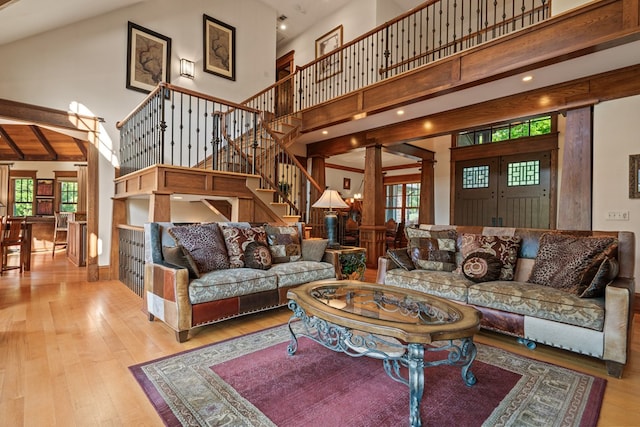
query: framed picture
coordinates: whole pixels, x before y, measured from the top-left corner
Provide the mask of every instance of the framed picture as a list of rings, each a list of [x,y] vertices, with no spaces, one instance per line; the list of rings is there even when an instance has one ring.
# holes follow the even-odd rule
[[[54,179],[38,179],[37,181],[36,196],[54,196]]]
[[[343,178],[343,189],[350,190],[351,184],[351,179],[349,178]]]
[[[629,155],[629,198],[640,198],[640,154],[635,155]]]
[[[46,198],[44,199],[36,199],[36,215],[53,215],[53,202],[54,202],[52,198]]]
[[[205,14],[203,17],[203,25],[204,71],[210,73],[235,81],[235,28],[211,17]]]
[[[133,90],[148,93],[155,89],[160,82],[170,82],[171,39],[160,34],[130,22],[129,21],[128,26],[127,61],[127,77],[126,87]]]
[[[316,59],[324,56],[336,50],[342,46],[343,34],[343,26],[340,25],[319,38],[315,42]],[[341,72],[342,72],[341,54],[337,53],[329,56],[316,63],[316,81],[321,81]]]

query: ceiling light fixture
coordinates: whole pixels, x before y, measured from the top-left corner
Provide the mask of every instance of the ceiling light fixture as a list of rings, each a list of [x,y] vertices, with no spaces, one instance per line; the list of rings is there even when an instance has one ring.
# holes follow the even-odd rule
[[[533,80],[533,76],[529,75],[525,76],[522,79],[523,82],[528,82]]]
[[[322,133],[323,135],[327,135],[328,133],[328,131],[327,130],[323,130]]]
[[[397,115],[402,115],[404,114],[404,110],[398,110],[397,113]]]

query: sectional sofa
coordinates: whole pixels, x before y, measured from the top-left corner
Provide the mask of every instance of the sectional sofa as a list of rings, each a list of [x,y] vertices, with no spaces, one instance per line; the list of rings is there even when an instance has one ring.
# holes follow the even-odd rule
[[[413,289],[476,307],[483,315],[481,327],[511,335],[532,349],[540,343],[603,359],[609,375],[620,378],[628,356],[635,290],[634,272],[635,252],[635,238],[633,232],[617,231],[570,231],[512,228],[420,225],[406,230],[409,247],[390,251],[379,259],[377,282]]]
[[[293,226],[226,222],[201,224],[180,224],[153,222],[145,224],[145,255],[144,298],[149,320],[159,319],[174,330],[178,341],[184,342],[193,328],[211,324],[239,316],[286,305],[288,301],[286,295],[289,288],[308,282],[337,277],[334,264],[323,261],[328,241],[319,239],[302,240],[302,223]]]

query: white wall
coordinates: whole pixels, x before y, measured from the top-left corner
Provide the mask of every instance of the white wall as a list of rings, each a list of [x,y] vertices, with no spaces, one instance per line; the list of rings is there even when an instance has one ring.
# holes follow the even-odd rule
[[[77,172],[78,168],[75,166],[78,162],[57,162],[41,161],[35,162],[17,161],[11,166],[11,170],[22,170],[37,171],[37,179],[51,179],[55,178],[54,171],[72,171]]]
[[[640,199],[629,199],[629,155],[640,154],[640,142],[636,125],[640,108],[640,96],[635,96],[602,103],[595,106],[594,135],[593,204],[593,228],[597,230],[613,230],[632,231],[636,233],[636,256],[635,263],[637,272],[640,264]],[[606,215],[609,210],[622,211],[629,211],[629,221],[612,221],[606,219]]]
[[[315,60],[315,41],[328,32],[340,25],[343,25],[343,44],[344,44],[366,33],[377,26],[376,21],[376,13],[375,0],[352,0],[343,8],[338,11],[334,14],[320,20],[312,26],[304,33],[283,45],[278,47],[278,57],[292,50],[295,50],[295,56],[294,61],[296,66],[303,66]]]
[[[53,108],[94,114],[105,119],[100,144],[99,187],[99,196],[99,265],[108,265],[110,250],[114,169],[117,159],[119,135],[115,123],[123,118],[145,97],[142,93],[126,89],[127,22],[131,21],[172,39],[171,83],[239,103],[275,82],[275,11],[258,0],[229,1],[225,0],[156,0],[152,2],[145,2],[67,27],[5,45],[0,46],[0,58],[4,58],[0,71],[0,98],[14,100]],[[236,82],[202,72],[202,27],[203,13],[236,27]],[[196,78],[192,80],[179,77],[178,67],[181,56],[196,61]]]

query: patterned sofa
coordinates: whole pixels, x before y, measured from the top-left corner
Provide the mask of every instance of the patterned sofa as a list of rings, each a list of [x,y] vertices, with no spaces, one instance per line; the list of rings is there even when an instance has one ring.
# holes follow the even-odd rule
[[[191,329],[247,314],[282,306],[287,304],[287,289],[308,282],[337,277],[333,263],[322,261],[327,241],[318,239],[302,240],[301,223],[294,226],[257,225],[244,222],[235,223],[180,224],[153,222],[145,224],[145,255],[144,298],[149,320],[159,319],[173,329],[179,342],[185,342]]]
[[[605,360],[608,375],[620,378],[628,356],[635,290],[634,274],[635,252],[635,238],[633,232],[597,231],[572,231],[456,226],[421,225],[406,231],[409,247],[389,252],[379,259],[377,282],[385,284],[414,289],[476,307],[483,315],[481,327],[514,336],[533,350],[538,342]],[[495,267],[496,258],[501,260],[494,275],[487,272]],[[475,273],[483,275],[486,281],[479,278]],[[505,264],[513,266],[505,272]]]

